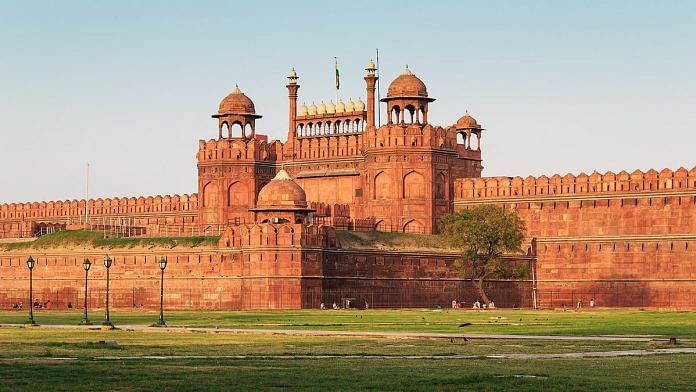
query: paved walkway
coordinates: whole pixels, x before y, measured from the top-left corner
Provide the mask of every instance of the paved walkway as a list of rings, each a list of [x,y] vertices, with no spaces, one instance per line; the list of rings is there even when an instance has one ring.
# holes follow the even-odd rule
[[[128,331],[160,332],[164,331],[173,332],[233,333],[238,334],[251,334],[305,336],[346,336],[369,337],[415,338],[468,339],[514,339],[537,340],[580,341],[633,342],[649,342],[655,340],[667,340],[663,338],[643,337],[609,336],[568,336],[546,335],[517,335],[483,334],[441,333],[413,332],[391,332],[357,331],[311,330],[276,329],[217,328],[201,327],[152,327],[140,325],[118,325],[118,329]],[[40,325],[40,329],[77,329],[96,330],[100,329],[100,325],[83,326],[77,325]],[[6,327],[15,328],[23,327],[23,324],[0,324],[0,328]]]

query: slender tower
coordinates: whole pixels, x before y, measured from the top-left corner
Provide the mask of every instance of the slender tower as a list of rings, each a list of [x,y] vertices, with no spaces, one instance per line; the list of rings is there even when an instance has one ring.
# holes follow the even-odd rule
[[[377,69],[374,63],[370,60],[366,68],[367,74],[364,78],[366,82],[367,88],[367,127],[375,128],[375,89],[376,83],[378,79],[376,75],[376,71]]]
[[[288,90],[289,96],[289,109],[288,140],[296,136],[296,128],[297,106],[297,102],[298,92],[300,85],[296,83],[299,78],[298,77],[296,72],[293,68],[288,75],[288,83],[286,86]]]
[[[290,151],[284,148],[283,160],[294,160],[295,150],[295,144],[297,124],[296,120],[297,116],[297,103],[298,91],[300,86],[297,82],[299,78],[294,68],[292,68],[287,77],[288,83],[286,86],[288,90],[289,104],[288,133],[287,139]]]

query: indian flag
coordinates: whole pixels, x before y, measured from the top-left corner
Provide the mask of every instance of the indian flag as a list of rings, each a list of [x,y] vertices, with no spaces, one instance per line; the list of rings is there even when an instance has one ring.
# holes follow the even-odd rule
[[[335,77],[336,89],[338,90],[340,87],[340,77],[339,70],[338,61],[336,57],[334,57],[335,61]]]

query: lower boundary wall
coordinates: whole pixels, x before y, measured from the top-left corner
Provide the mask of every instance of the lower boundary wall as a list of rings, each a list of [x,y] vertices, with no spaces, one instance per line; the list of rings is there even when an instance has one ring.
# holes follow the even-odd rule
[[[458,255],[445,253],[419,253],[361,250],[323,250],[318,257],[308,257],[297,263],[318,263],[315,267],[305,269],[324,272],[310,276],[296,276],[273,274],[242,276],[234,273],[240,267],[234,263],[250,263],[242,258],[237,261],[227,252],[214,249],[180,250],[168,249],[108,251],[114,261],[110,271],[110,304],[117,309],[158,309],[161,274],[156,261],[164,255],[169,261],[165,274],[164,306],[169,309],[209,309],[218,310],[319,308],[320,303],[344,305],[347,298],[354,306],[375,308],[426,307],[450,307],[452,300],[462,301],[468,308],[478,297],[471,281],[459,279],[453,265]],[[42,304],[50,300],[52,309],[83,309],[85,274],[81,261],[88,256],[93,263],[88,280],[88,300],[90,309],[102,308],[105,302],[105,269],[102,263],[105,250],[81,250],[83,251],[0,252],[0,309],[11,309],[20,302],[27,310],[29,278],[26,260],[30,253],[37,261],[33,274],[34,297]],[[593,298],[597,306],[694,308],[696,301],[696,279],[549,279],[545,277],[537,282],[536,296],[539,307],[575,307],[579,301],[586,307]],[[498,307],[532,307],[533,283],[527,281],[491,281],[487,291]],[[524,263],[539,270],[534,257],[511,258],[509,262]]]

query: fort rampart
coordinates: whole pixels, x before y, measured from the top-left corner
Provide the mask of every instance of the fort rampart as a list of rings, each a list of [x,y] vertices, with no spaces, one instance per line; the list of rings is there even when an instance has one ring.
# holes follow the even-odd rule
[[[580,299],[586,304],[594,297],[598,305],[615,306],[663,306],[692,307],[696,298],[696,181],[696,168],[689,170],[681,168],[673,172],[669,170],[626,173],[586,174],[545,177],[510,178],[500,177],[456,180],[454,210],[490,203],[515,210],[526,223],[528,236],[535,244],[539,301],[542,306],[576,305]]]

